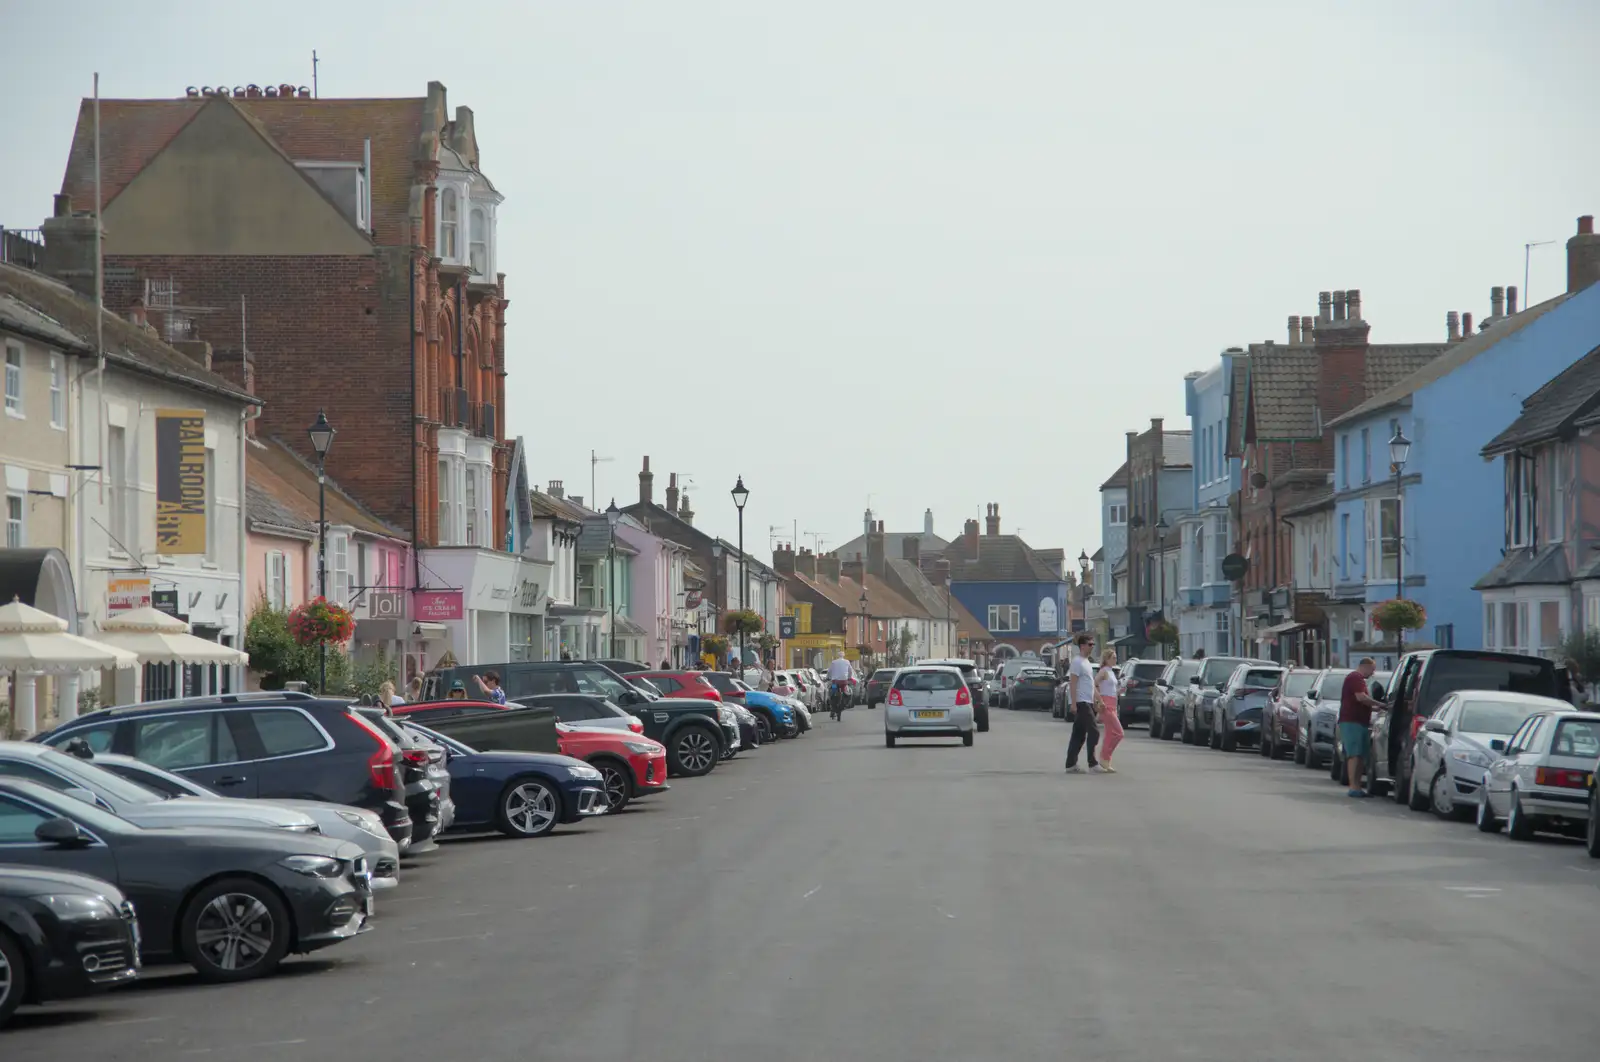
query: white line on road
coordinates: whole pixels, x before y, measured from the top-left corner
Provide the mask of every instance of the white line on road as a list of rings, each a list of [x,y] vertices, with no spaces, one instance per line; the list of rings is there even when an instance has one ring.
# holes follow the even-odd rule
[[[304,1038],[296,1039],[231,1046],[226,1050],[246,1051],[255,1048],[261,1048],[279,1046],[297,1046],[307,1042]],[[186,1049],[181,1053],[186,1055],[212,1053],[215,1049],[208,1047]]]
[[[941,907],[934,905],[934,909],[949,919],[955,919],[956,916],[946,911]]]
[[[100,1023],[105,1026],[117,1026],[149,1023],[164,1020],[158,1017],[147,1017],[145,1018],[134,1018],[109,1021]]]
[[[803,894],[802,900],[809,899],[813,895],[820,890],[821,886],[820,885]]]
[[[1495,887],[1475,886],[1444,886],[1445,890],[1454,892],[1473,893],[1497,893],[1503,890]]]
[[[485,940],[493,936],[492,931],[479,934],[421,939],[408,941],[408,945],[415,945],[434,944],[472,940]]]

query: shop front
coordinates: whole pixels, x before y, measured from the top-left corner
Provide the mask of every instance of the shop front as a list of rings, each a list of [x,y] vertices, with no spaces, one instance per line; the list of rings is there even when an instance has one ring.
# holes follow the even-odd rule
[[[421,570],[425,586],[411,591],[411,635],[416,644],[416,674],[432,669],[447,652],[459,665],[490,664],[538,658],[545,641],[544,627],[549,563],[474,547],[440,547],[423,551]]]
[[[16,600],[67,621],[69,633],[79,634],[78,598],[69,563],[62,550],[54,548],[0,548],[0,605]],[[76,709],[79,692],[79,678],[75,675],[21,675],[20,684],[31,687],[35,703],[40,706],[52,705],[55,719],[71,718]],[[20,700],[16,691],[5,689],[10,676],[0,676],[0,687],[7,700]]]
[[[188,624],[190,633],[198,638],[231,648],[241,648],[239,579],[236,573],[182,570],[161,566],[141,571],[110,571],[90,569],[86,582],[97,631],[108,622],[137,609],[151,608]],[[139,680],[138,700],[151,700],[230,693],[243,688],[243,667],[218,664],[165,663],[144,663]],[[126,700],[126,691],[119,691],[116,700]]]

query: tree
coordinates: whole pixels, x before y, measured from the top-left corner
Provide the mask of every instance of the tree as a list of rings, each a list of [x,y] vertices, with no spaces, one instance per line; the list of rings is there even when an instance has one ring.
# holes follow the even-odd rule
[[[903,626],[893,635],[889,645],[887,655],[890,667],[899,667],[907,665],[910,661],[911,653],[915,646],[916,636],[909,626]]]

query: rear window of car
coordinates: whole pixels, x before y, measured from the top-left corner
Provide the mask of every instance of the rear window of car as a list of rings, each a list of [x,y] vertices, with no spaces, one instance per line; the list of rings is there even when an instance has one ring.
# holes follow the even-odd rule
[[[235,762],[239,758],[229,729],[215,712],[203,711],[136,720],[134,726],[134,755],[139,759],[165,769],[172,770]],[[218,744],[213,744],[214,734]]]
[[[1200,662],[1180,662],[1174,669],[1169,682],[1174,685],[1188,684],[1190,678],[1198,674],[1202,668]]]
[[[327,743],[322,733],[302,712],[288,709],[278,710],[256,710],[249,713],[267,756],[283,756],[321,750]]]
[[[1427,662],[1423,698],[1416,707],[1419,714],[1430,713],[1450,693],[1465,690],[1481,690],[1524,693],[1553,697],[1558,696],[1554,666],[1547,661],[1531,659],[1520,660],[1453,652],[1436,654]]]
[[[1458,729],[1464,732],[1508,736],[1514,733],[1532,712],[1526,705],[1501,703],[1483,700],[1466,702],[1462,707]]]
[[[875,681],[887,681],[894,673],[894,669],[881,669],[874,672],[871,676],[870,680]]]
[[[1593,759],[1600,757],[1600,723],[1586,719],[1568,719],[1559,722],[1551,748],[1552,754]]]
[[[924,691],[931,692],[954,690],[960,688],[964,683],[958,675],[943,671],[910,671],[901,673],[894,684],[897,690]]]
[[[1311,688],[1317,676],[1316,672],[1291,672],[1284,681],[1284,697],[1303,697]]]
[[[1277,670],[1253,669],[1246,672],[1242,685],[1247,688],[1270,689],[1276,689],[1282,679],[1283,672]]]
[[[1133,666],[1130,677],[1142,680],[1153,680],[1160,677],[1167,665],[1163,662],[1139,662]]]
[[[714,688],[721,692],[727,693],[736,692],[732,677],[721,673],[707,673],[702,676]]]
[[[1340,694],[1345,677],[1351,672],[1347,669],[1342,670],[1331,670],[1324,673],[1317,687],[1319,700],[1325,701],[1331,698],[1337,698]]]
[[[1238,658],[1211,658],[1204,662],[1201,674],[1201,681],[1203,685],[1215,687],[1219,687],[1227,681],[1238,666],[1247,662]]]

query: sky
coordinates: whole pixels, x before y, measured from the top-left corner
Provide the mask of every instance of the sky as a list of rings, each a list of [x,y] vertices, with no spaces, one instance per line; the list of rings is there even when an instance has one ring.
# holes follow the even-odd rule
[[[1099,545],[1099,485],[1122,462],[1125,430],[1186,427],[1182,375],[1214,365],[1222,348],[1285,337],[1287,314],[1314,315],[1318,291],[1359,287],[1373,342],[1442,341],[1449,309],[1486,316],[1491,285],[1522,285],[1528,243],[1530,302],[1559,294],[1575,217],[1600,210],[1600,65],[1592,62],[1600,5],[1582,0],[1444,0],[1080,3],[1067,0],[724,0],[531,0],[450,5],[346,0],[315,12],[210,3],[86,4],[64,25],[58,4],[0,0],[0,97],[14,101],[0,178],[0,225],[37,227],[59,186],[78,104],[98,70],[105,98],[181,96],[188,85],[310,83],[315,49],[321,96],[421,96],[432,79],[474,110],[483,170],[505,196],[497,234],[508,295],[507,433],[526,436],[532,480],[623,504],[637,497],[640,458],[650,454],[659,499],[673,470],[688,482],[697,525],[735,539],[734,479],[749,487],[745,542],[760,557],[775,540],[836,547],[860,532],[869,505],[892,531],[918,529],[927,508],[946,538],[997,502],[1004,530],[1074,557]]]

